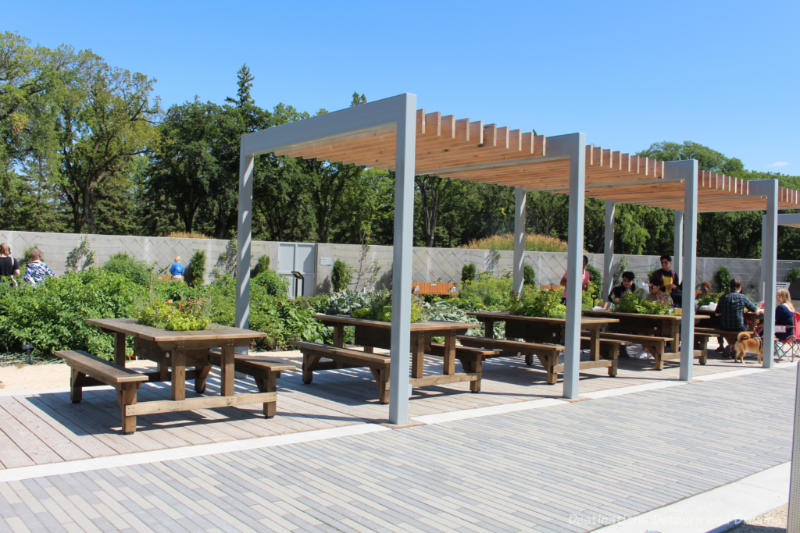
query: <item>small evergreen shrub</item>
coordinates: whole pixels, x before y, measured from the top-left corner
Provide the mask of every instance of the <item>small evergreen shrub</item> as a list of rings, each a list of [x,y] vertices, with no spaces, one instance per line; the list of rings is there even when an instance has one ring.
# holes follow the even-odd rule
[[[88,239],[87,237],[83,237],[78,246],[69,252],[66,258],[66,270],[73,272],[86,270],[94,264],[94,251],[90,250]]]
[[[205,252],[202,250],[197,250],[193,255],[188,266],[185,278],[187,284],[193,287],[197,287],[203,285],[204,281],[204,277],[206,260]]]
[[[730,283],[732,279],[732,276],[729,271],[725,266],[721,266],[716,272],[714,276],[714,279],[717,285],[718,292],[725,294],[730,291]]]
[[[531,265],[525,264],[523,267],[523,275],[524,285],[534,287],[536,283],[535,272]]]
[[[461,279],[462,282],[466,282],[475,280],[476,276],[476,267],[473,263],[469,263],[462,266],[462,270]]]
[[[790,270],[787,274],[787,281],[791,283],[792,282],[798,279],[800,279],[800,267],[795,267]]]
[[[261,273],[269,269],[270,265],[270,260],[269,256],[264,255],[259,257],[257,261],[256,266],[252,269],[251,274],[251,278],[256,276]]]
[[[265,291],[266,295],[276,298],[286,298],[288,293],[289,284],[288,280],[271,269],[267,269],[256,276],[251,281],[251,287],[255,285],[262,287]]]
[[[341,260],[337,259],[334,263],[331,275],[331,282],[335,293],[346,289],[352,277],[351,269]]]

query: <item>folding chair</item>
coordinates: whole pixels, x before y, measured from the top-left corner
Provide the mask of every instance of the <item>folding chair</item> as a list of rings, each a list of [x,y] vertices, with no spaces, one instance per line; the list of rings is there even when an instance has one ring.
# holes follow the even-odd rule
[[[776,325],[775,328],[776,333],[790,332],[784,340],[775,339],[775,360],[781,360],[789,354],[792,362],[797,350],[800,350],[800,322],[800,313],[794,312],[794,326],[782,326]]]

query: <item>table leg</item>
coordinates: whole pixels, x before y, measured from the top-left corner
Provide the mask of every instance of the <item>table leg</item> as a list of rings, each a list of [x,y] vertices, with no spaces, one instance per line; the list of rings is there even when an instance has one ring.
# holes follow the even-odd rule
[[[424,337],[415,335],[411,337],[412,363],[412,377],[417,378],[423,377],[424,371]]]
[[[592,359],[596,361],[600,359],[600,332],[599,328],[593,328],[591,331],[591,343],[590,352]]]
[[[455,373],[455,356],[456,352],[455,343],[455,334],[449,334],[445,336],[443,371],[444,375],[451,375]]]
[[[232,396],[234,393],[234,377],[235,372],[234,353],[234,349],[233,345],[222,346],[222,354],[220,363],[221,369],[221,395],[226,396]]]
[[[484,336],[491,339],[494,338],[494,319],[490,319],[486,318],[488,319],[484,319]]]
[[[125,367],[126,353],[126,337],[125,333],[115,332],[114,337],[114,359],[115,363],[121,366]]]
[[[186,361],[186,357],[182,349],[178,348],[171,351],[172,381],[171,400],[184,400],[186,392],[185,387]]]

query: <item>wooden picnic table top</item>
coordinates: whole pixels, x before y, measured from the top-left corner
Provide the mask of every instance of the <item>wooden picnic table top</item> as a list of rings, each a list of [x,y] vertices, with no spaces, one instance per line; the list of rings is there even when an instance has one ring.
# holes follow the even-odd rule
[[[630,313],[607,310],[596,310],[592,309],[583,311],[584,316],[603,317],[630,318],[643,318],[664,321],[680,322],[683,315],[661,314],[635,313]],[[700,313],[695,313],[695,321],[702,320],[708,318],[708,315]]]
[[[86,319],[87,323],[103,330],[126,334],[157,343],[166,342],[196,342],[225,340],[226,341],[246,341],[266,337],[265,333],[256,331],[213,324],[208,329],[192,331],[172,331],[140,324],[134,318],[105,318],[101,319]]]
[[[515,315],[505,311],[499,312],[495,311],[491,312],[471,312],[467,314],[475,317],[479,320],[491,319],[496,320],[509,320],[534,322],[556,324],[565,324],[566,318],[541,317],[536,317],[521,315]],[[581,325],[604,325],[619,322],[619,319],[614,317],[595,317],[581,316]]]
[[[392,325],[391,322],[360,318],[356,318],[349,315],[337,315],[317,314],[314,318],[327,325],[341,325],[364,326],[379,328],[390,330]],[[425,322],[410,323],[410,330],[415,333],[424,332],[443,332],[455,330],[462,330],[480,327],[478,324],[462,322],[442,321],[425,321]]]

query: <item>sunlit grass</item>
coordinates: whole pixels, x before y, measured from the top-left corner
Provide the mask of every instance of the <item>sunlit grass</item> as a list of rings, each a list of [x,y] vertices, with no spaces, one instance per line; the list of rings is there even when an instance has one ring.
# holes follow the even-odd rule
[[[207,236],[203,234],[191,232],[172,232],[166,236],[168,237],[179,238],[188,238],[207,239],[211,239],[212,237]]]
[[[567,251],[567,243],[559,239],[549,236],[534,234],[527,234],[525,238],[525,250],[532,251],[562,252]],[[476,249],[507,250],[513,250],[513,234],[510,233],[502,235],[496,235],[481,239],[473,240],[461,248]]]

